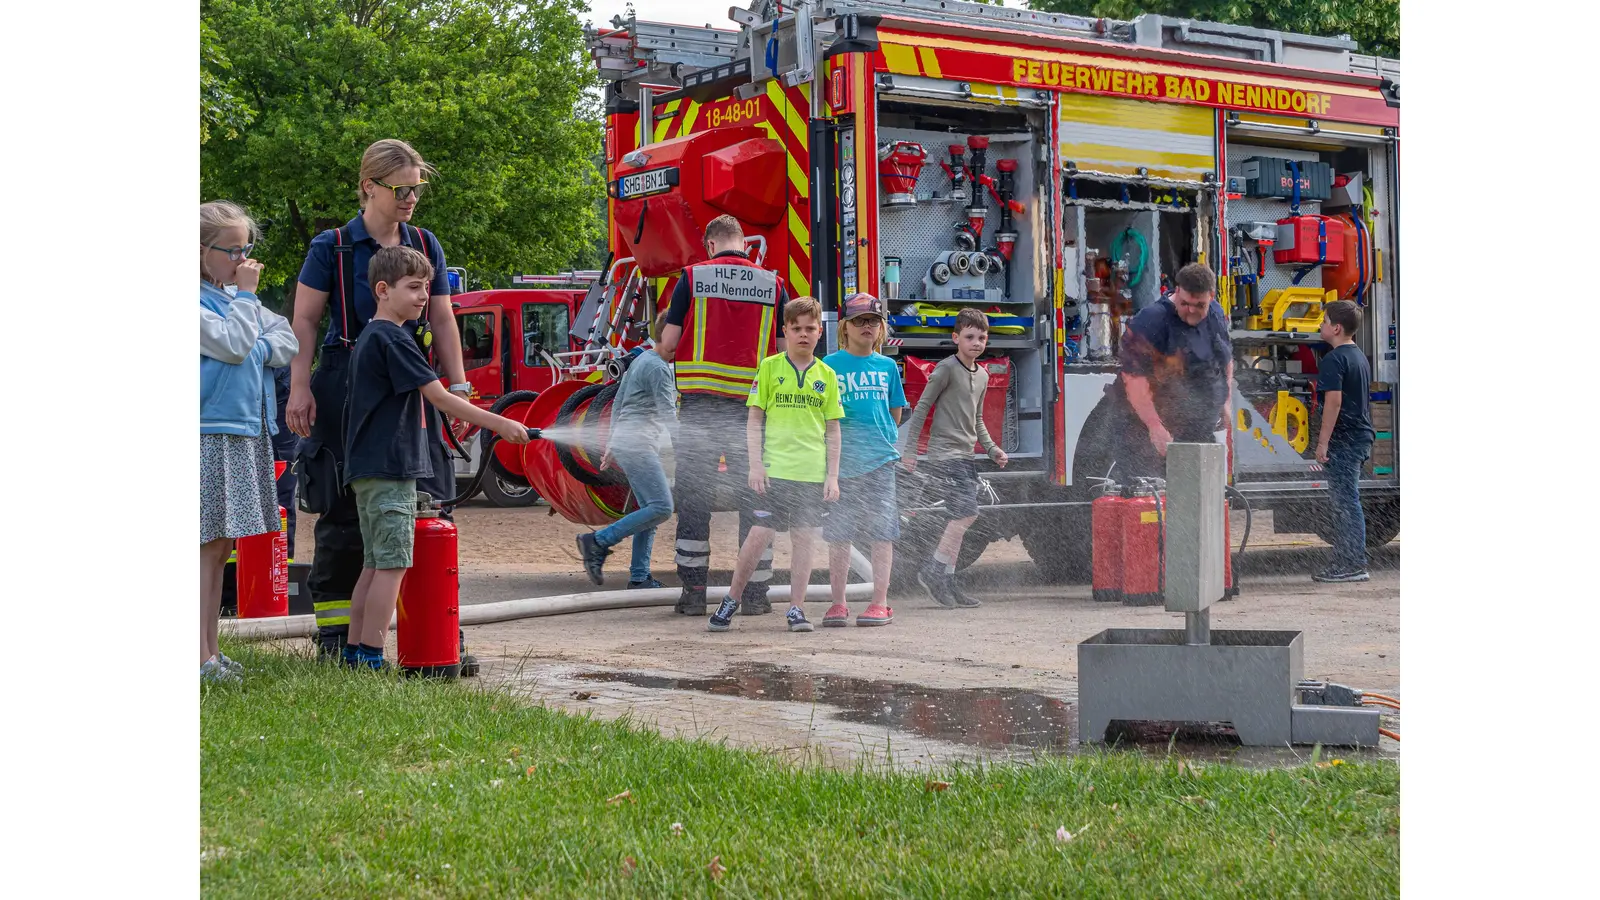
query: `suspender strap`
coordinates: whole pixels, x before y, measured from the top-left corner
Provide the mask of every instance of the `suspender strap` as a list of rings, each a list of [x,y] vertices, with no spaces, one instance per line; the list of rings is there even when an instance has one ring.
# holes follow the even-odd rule
[[[341,229],[336,228],[334,252],[339,284],[341,329],[340,341],[347,346],[352,346],[355,340],[350,336],[349,322],[349,294],[344,273],[346,258],[352,256],[353,247],[346,242]]]

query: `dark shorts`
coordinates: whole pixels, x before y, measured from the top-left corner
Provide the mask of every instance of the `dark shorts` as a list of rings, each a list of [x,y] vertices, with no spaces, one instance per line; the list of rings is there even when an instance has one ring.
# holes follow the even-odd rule
[[[840,501],[829,504],[823,520],[823,538],[830,543],[845,543],[858,540],[871,541],[897,541],[901,535],[896,495],[896,462],[892,461],[858,477],[840,479]]]
[[[976,516],[978,511],[978,483],[976,462],[972,460],[945,460],[941,461],[925,461],[920,467],[927,479],[924,497],[924,505],[933,505],[943,501],[947,514],[953,519],[963,519]]]
[[[802,482],[769,478],[766,494],[751,493],[753,525],[784,532],[797,528],[814,528],[821,524],[823,509],[823,482]]]

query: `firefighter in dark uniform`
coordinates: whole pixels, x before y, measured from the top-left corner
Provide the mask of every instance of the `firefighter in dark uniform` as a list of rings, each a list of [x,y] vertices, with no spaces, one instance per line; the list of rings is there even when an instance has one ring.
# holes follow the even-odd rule
[[[710,526],[715,484],[725,480],[739,492],[747,491],[746,403],[759,361],[777,351],[785,293],[776,276],[747,259],[743,229],[733,217],[724,214],[710,222],[704,235],[708,261],[686,267],[672,296],[659,343],[665,356],[675,359],[676,386],[680,394],[680,443],[677,448],[674,498],[677,520],[675,557],[682,590],[674,610],[681,614],[699,616],[706,614],[706,587],[710,563]],[[767,548],[740,599],[743,615],[771,612],[767,591],[772,574],[772,550]],[[728,296],[697,296],[693,289],[697,270],[703,285],[718,281],[717,273],[730,266],[754,269],[748,280],[752,289]],[[740,546],[753,525],[749,504],[740,501]],[[729,478],[719,478],[718,467],[725,458]]]
[[[1119,356],[1121,372],[1115,389],[1122,395],[1124,415],[1113,478],[1121,483],[1137,476],[1165,478],[1167,446],[1171,442],[1212,443],[1229,418],[1234,366],[1228,319],[1215,298],[1216,278],[1206,266],[1193,262],[1178,271],[1172,293],[1132,316],[1122,337]]]
[[[296,287],[293,321],[301,349],[291,365],[290,397],[286,413],[289,428],[303,439],[299,452],[301,465],[316,465],[325,452],[342,459],[346,424],[344,414],[350,352],[361,330],[376,310],[367,275],[371,258],[381,246],[405,245],[421,251],[434,268],[426,322],[410,323],[448,379],[449,390],[468,397],[471,389],[465,378],[460,341],[451,305],[444,252],[435,235],[409,223],[431,170],[416,151],[400,140],[381,140],[370,146],[363,155],[359,185],[363,212],[342,227],[321,232],[312,241]],[[331,509],[318,518],[308,587],[317,620],[319,654],[338,660],[347,642],[350,600],[363,565],[363,546],[353,494],[342,492]],[[454,473],[443,437],[441,416],[431,407],[426,407],[434,472],[430,478],[418,479],[417,488],[438,499],[455,497]],[[463,656],[463,675],[476,673],[476,660]],[[326,309],[330,323],[320,342],[316,331]],[[313,374],[311,360],[320,343],[320,360]]]

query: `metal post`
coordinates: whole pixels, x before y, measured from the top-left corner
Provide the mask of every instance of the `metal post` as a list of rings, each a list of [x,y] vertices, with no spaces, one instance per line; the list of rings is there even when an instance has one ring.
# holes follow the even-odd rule
[[[1185,612],[1185,642],[1191,646],[1204,646],[1210,644],[1210,625],[1209,621],[1210,609],[1206,609],[1196,612]]]
[[[650,144],[653,136],[654,127],[653,118],[653,99],[654,89],[648,86],[640,86],[639,91],[639,112],[638,116],[639,126],[639,138],[635,148],[644,148]]]

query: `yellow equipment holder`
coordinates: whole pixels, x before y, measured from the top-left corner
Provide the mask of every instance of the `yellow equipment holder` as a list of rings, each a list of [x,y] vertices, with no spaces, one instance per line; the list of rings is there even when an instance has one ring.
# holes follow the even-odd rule
[[[1297,453],[1305,453],[1310,444],[1309,410],[1303,402],[1286,391],[1279,391],[1271,414],[1272,428],[1273,432],[1284,438]],[[1290,434],[1290,422],[1294,425],[1293,435]]]
[[[1323,308],[1338,299],[1336,291],[1313,287],[1291,287],[1274,290],[1268,293],[1261,303],[1263,315],[1250,317],[1246,326],[1249,330],[1300,333],[1316,333],[1323,320]]]

